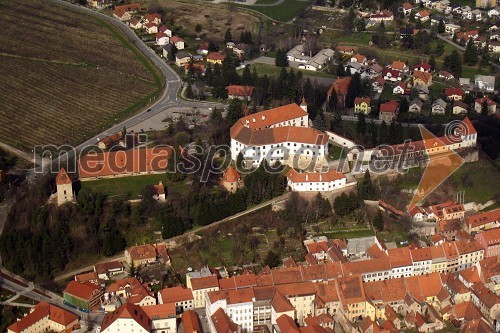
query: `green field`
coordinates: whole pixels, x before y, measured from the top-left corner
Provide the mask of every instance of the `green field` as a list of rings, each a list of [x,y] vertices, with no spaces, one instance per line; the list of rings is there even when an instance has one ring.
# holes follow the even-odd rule
[[[445,182],[456,186],[455,191],[465,191],[465,202],[469,202],[474,201],[478,203],[483,203],[489,200],[497,198],[500,196],[500,181],[499,172],[491,162],[486,160],[482,160],[472,163],[467,163],[462,166]]]
[[[372,236],[374,235],[373,231],[369,229],[363,228],[365,229],[357,229],[347,230],[343,229],[338,231],[334,230],[330,231],[323,231],[323,234],[328,237],[332,239],[337,239],[342,238],[347,239],[352,238],[356,238]]]
[[[140,198],[140,194],[146,185],[152,185],[157,184],[160,180],[166,186],[168,193],[176,192],[177,193],[181,193],[185,191],[186,187],[186,183],[174,183],[168,182],[166,174],[150,174],[152,175],[147,175],[115,178],[81,182],[81,188],[87,188],[96,192],[105,193],[109,198],[118,197],[122,197],[128,199],[136,199]]]
[[[300,11],[305,9],[311,4],[309,1],[297,0],[285,0],[283,3],[276,6],[267,7],[255,5],[251,6],[245,5],[238,5],[238,6],[256,11],[261,13],[269,17],[274,20],[284,22],[290,21],[295,18]],[[265,0],[260,0],[262,4],[267,4],[276,2],[277,1]]]
[[[252,72],[254,67],[260,76],[266,75],[269,77],[279,77],[281,71],[281,67],[277,67],[273,65],[257,63],[251,65],[250,70]],[[331,78],[335,78],[336,76],[323,71],[318,72],[294,68],[292,69],[296,72],[300,71],[303,74],[309,76],[324,77]],[[291,67],[287,67],[286,70],[289,71]]]

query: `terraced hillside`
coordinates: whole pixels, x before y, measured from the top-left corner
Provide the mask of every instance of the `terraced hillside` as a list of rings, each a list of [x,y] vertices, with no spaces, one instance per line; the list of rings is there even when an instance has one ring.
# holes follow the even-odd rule
[[[35,144],[76,144],[131,112],[161,90],[161,81],[156,71],[144,56],[118,31],[109,24],[86,15],[76,13],[42,0],[0,0],[0,108],[0,141],[25,150],[31,150]]]

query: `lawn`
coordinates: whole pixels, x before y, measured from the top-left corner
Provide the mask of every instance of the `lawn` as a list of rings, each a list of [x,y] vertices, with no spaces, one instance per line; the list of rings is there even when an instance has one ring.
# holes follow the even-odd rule
[[[110,198],[117,197],[122,197],[128,199],[136,199],[140,198],[140,194],[144,187],[149,184],[152,185],[157,184],[161,180],[169,193],[183,193],[186,189],[186,183],[172,183],[167,181],[166,174],[150,174],[152,175],[147,175],[115,178],[81,182],[81,188],[87,188],[94,191],[104,193]]]
[[[298,0],[286,0],[281,4],[274,6],[267,7],[256,5],[250,6],[237,4],[239,7],[243,7],[249,9],[259,12],[269,17],[274,20],[284,22],[290,21],[296,17],[300,11],[305,10],[312,3],[308,1]],[[271,1],[269,0],[262,0],[265,1]]]
[[[462,66],[462,76],[460,77],[464,77],[473,79],[475,75],[481,74],[482,75],[492,75],[489,67],[482,67],[482,68],[466,66]]]
[[[145,56],[141,53],[117,30],[106,22],[39,0],[23,0],[19,1],[1,1],[0,6],[0,43],[2,47],[0,55],[0,98],[2,105],[0,116],[0,141],[28,151],[38,144],[77,144],[137,110],[159,94],[163,84],[157,71]]]
[[[251,65],[250,69],[252,72],[254,67],[260,76],[266,75],[269,77],[279,77],[282,67],[277,67],[273,65],[257,63]],[[294,72],[300,71],[305,75],[310,76],[323,77],[334,78],[335,76],[324,71],[317,72],[313,71],[299,69],[297,68],[293,68]],[[291,67],[287,67],[286,70],[289,71]]]
[[[356,238],[372,236],[374,235],[373,231],[367,228],[353,228],[348,230],[344,229],[338,230],[324,231],[322,232],[323,234],[331,239],[337,239],[342,238],[347,239],[352,238]]]

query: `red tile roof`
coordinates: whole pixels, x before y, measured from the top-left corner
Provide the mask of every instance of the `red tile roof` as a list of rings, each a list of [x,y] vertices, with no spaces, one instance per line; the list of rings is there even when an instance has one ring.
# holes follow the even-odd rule
[[[486,101],[487,106],[491,106],[496,104],[495,102],[487,97],[483,97],[475,100],[475,103],[483,105]]]
[[[449,97],[453,95],[464,96],[465,94],[464,90],[461,88],[445,88],[445,94],[448,98]]]
[[[286,105],[263,111],[248,115],[238,120],[238,122],[251,129],[261,129],[269,127],[274,125],[292,120],[303,117],[308,116],[307,112],[295,103],[290,104]]]
[[[99,153],[90,153],[80,158],[78,162],[79,176],[82,178],[103,177],[107,176],[133,174],[142,173],[163,171],[167,168],[169,156],[172,151],[172,147],[153,147],[155,148],[134,149],[123,151],[118,151]]]
[[[251,86],[231,85],[227,87],[226,88],[228,92],[228,95],[233,96],[239,96],[248,97],[252,96],[254,89],[255,88]]]
[[[87,273],[79,274],[75,276],[75,281],[80,282],[91,281],[99,279],[96,272],[89,272]]]
[[[294,169],[290,169],[286,176],[290,180],[295,183],[304,182],[329,182],[337,180],[346,178],[345,174],[335,171],[337,170],[330,170],[326,172],[298,172]]]
[[[150,244],[143,244],[145,245],[140,245],[132,247],[126,250],[129,253],[132,260],[138,260],[156,258],[156,250],[154,246]]]
[[[174,286],[176,287],[167,288],[163,289],[159,292],[161,295],[163,303],[173,303],[186,301],[193,300],[193,294],[191,290],[183,286]]]
[[[157,13],[149,13],[151,14],[146,14],[145,13],[144,18],[147,22],[151,22],[155,20],[155,19],[159,19],[161,22],[161,15]]]
[[[482,226],[482,225],[497,221],[500,221],[500,208],[497,208],[497,209],[490,211],[476,214],[469,216],[465,218],[467,227],[474,228]]]
[[[213,275],[211,276],[196,278],[191,279],[191,286],[192,290],[197,290],[213,288],[218,288],[219,286],[218,280],[217,276]]]
[[[150,323],[150,318],[142,308],[127,301],[126,303],[113,312],[105,316],[103,321],[101,325],[101,331],[103,331],[107,328],[117,320],[122,319],[131,319],[138,323],[141,326],[148,332],[151,330]]]
[[[212,333],[235,333],[239,332],[238,325],[233,322],[227,315],[222,308],[219,308],[211,317],[212,322],[216,331]]]
[[[217,52],[212,52],[207,55],[207,60],[219,61],[223,61],[225,59],[225,55],[221,53]]]
[[[171,304],[162,304],[143,306],[141,307],[144,311],[150,318],[163,319],[172,318],[176,316],[176,308],[175,304],[169,303]]]
[[[380,105],[380,112],[385,112],[394,113],[398,110],[399,106],[399,104],[397,101],[393,100],[389,101]]]
[[[280,143],[293,142],[316,145],[325,145],[329,140],[326,134],[316,129],[307,127],[283,126],[282,127],[266,128],[259,130],[252,130],[241,123],[241,121],[237,121],[230,129],[231,138],[249,146],[257,146]]]
[[[270,304],[274,309],[277,313],[287,312],[290,311],[294,311],[295,308],[293,306],[287,298],[277,290],[276,290],[271,300]]]
[[[417,70],[421,68],[425,70],[423,71],[430,71],[432,69],[430,65],[431,64],[425,63],[420,63],[418,64],[417,64],[413,66],[413,70]]]
[[[181,38],[177,36],[172,36],[170,39],[171,44],[174,44],[179,42],[183,42],[185,41]]]
[[[226,182],[237,182],[241,177],[239,173],[230,165],[225,172],[223,177],[223,181]]]
[[[28,329],[39,321],[46,317],[49,317],[49,319],[65,327],[66,328],[76,320],[78,320],[79,317],[72,313],[68,311],[43,301],[42,301],[33,308],[31,312],[20,320],[14,323],[7,328],[8,330],[16,333],[20,333]]]
[[[339,95],[347,95],[348,89],[349,86],[351,81],[351,77],[344,77],[340,78],[337,78],[332,84],[329,88],[328,95],[329,97],[332,93],[333,89],[335,89],[336,94]],[[357,54],[355,57],[358,56]]]
[[[366,103],[366,104],[370,105],[371,99],[368,97],[356,97],[353,104],[358,105],[362,103]]]
[[[61,169],[57,175],[56,178],[56,185],[60,185],[71,184],[72,182],[65,169],[66,168],[61,168]]]
[[[202,332],[198,315],[194,310],[188,310],[183,312],[182,317],[183,328],[185,333],[200,333]]]
[[[70,281],[64,291],[64,293],[66,293],[84,300],[90,300],[93,296],[94,292],[100,289],[100,287],[94,284],[89,282],[85,282],[81,283],[76,281]]]
[[[280,332],[293,333],[300,333],[300,331],[295,322],[292,318],[287,315],[281,315],[276,321],[277,324],[280,330]]]

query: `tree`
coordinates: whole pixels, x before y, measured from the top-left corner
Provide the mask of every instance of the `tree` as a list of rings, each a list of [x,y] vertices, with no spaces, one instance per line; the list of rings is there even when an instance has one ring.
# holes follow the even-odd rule
[[[318,113],[314,119],[313,122],[313,127],[321,131],[325,131],[326,129],[326,127],[323,118],[322,114],[320,114]]]
[[[456,49],[454,50],[453,50],[451,54],[450,54],[445,57],[444,65],[444,69],[445,69],[451,72],[456,76],[454,77],[460,77],[462,73],[462,59],[460,55]]]
[[[366,171],[364,175],[363,179],[360,184],[358,189],[359,197],[364,200],[372,200],[376,199],[376,192],[372,182],[370,172]]]
[[[192,86],[190,81],[188,81],[188,82],[185,93],[186,98],[191,99],[195,98],[194,97]]]
[[[288,67],[288,65],[289,65],[287,56],[286,51],[282,49],[278,49],[276,53],[275,64],[278,67]]]
[[[467,43],[466,48],[464,52],[463,57],[465,63],[470,66],[474,66],[477,63],[478,59],[478,51],[476,47],[473,42],[474,41],[471,37]]]
[[[136,273],[136,268],[134,263],[133,260],[129,268],[128,276],[131,277],[135,277]]]
[[[253,85],[250,69],[250,66],[245,66],[245,68],[244,68],[241,80],[241,83],[244,85]]]
[[[219,47],[218,46],[213,40],[209,40],[208,47],[208,51],[211,52],[215,52],[219,51]]]
[[[355,73],[352,77],[351,81],[348,87],[347,96],[347,107],[352,107],[354,103],[354,99],[359,96],[359,95],[361,91],[361,78],[359,73]]]
[[[345,16],[343,24],[344,32],[349,34],[353,32],[355,27],[356,13],[355,15],[354,9],[355,8],[351,7],[347,16]]]
[[[382,214],[380,210],[378,210],[373,220],[373,225],[377,230],[382,231],[384,228],[384,222]]]
[[[337,73],[336,73],[338,77],[345,77],[346,75],[346,71],[344,65],[340,62],[337,67]]]
[[[435,55],[439,57],[440,56],[444,53],[445,49],[444,42],[443,42],[440,40],[438,40],[436,48],[434,52]]]
[[[488,115],[489,111],[488,107],[488,103],[487,99],[484,99],[484,100],[481,106],[481,115],[485,116]]]
[[[328,100],[328,111],[332,112],[338,108],[338,98],[335,89],[332,89],[331,95],[330,96]]]
[[[366,23],[364,18],[363,18],[356,20],[356,24],[357,32],[362,32],[366,30]]]
[[[366,131],[366,126],[365,115],[363,112],[359,112],[358,114],[357,131],[360,135],[360,137],[363,137],[365,135]]]
[[[432,70],[436,70],[436,61],[434,57],[434,55],[432,55],[429,60],[429,62],[428,62],[431,67]]]
[[[491,60],[491,57],[489,51],[489,44],[488,42],[482,50],[481,55],[481,63],[480,61],[481,66],[485,66],[489,64]]]
[[[273,268],[278,266],[281,264],[281,260],[278,255],[274,252],[273,251],[269,251],[263,263],[271,268]]]
[[[198,34],[202,31],[202,27],[201,24],[196,24],[195,28],[195,32]]]
[[[440,19],[439,23],[438,24],[437,30],[439,34],[445,33],[445,24],[443,20],[444,19]]]
[[[231,126],[239,119],[243,117],[244,115],[242,101],[238,99],[232,99],[229,105],[226,116],[226,119]]]
[[[232,42],[232,38],[231,29],[227,29],[225,33],[224,39],[224,43],[231,42]]]

